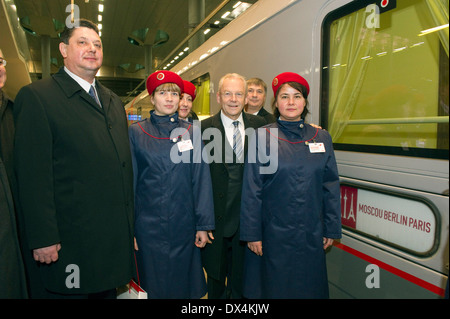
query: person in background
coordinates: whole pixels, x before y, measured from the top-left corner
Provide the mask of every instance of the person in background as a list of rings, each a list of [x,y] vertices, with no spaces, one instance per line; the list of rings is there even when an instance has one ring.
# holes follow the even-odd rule
[[[214,229],[214,218],[211,179],[208,164],[195,156],[201,155],[203,144],[200,137],[195,139],[195,134],[200,134],[199,128],[186,121],[180,120],[177,112],[181,93],[184,87],[182,79],[175,73],[168,71],[157,71],[148,77],[146,84],[154,108],[147,119],[132,124],[129,129],[133,161],[135,200],[135,220],[136,254],[141,287],[148,292],[149,299],[197,299],[206,295],[206,283],[201,261],[201,249],[210,241],[207,232]]]
[[[183,80],[184,87],[184,91],[180,99],[178,114],[179,118],[188,121],[192,123],[194,120],[198,120],[198,116],[196,114],[192,109],[193,103],[196,97],[196,89],[195,85],[188,81]]]
[[[241,215],[241,240],[248,242],[245,261],[244,296],[248,298],[329,298],[325,251],[332,244],[333,240],[341,237],[340,191],[339,179],[332,141],[328,132],[304,123],[308,110],[309,83],[297,73],[286,72],[275,77],[272,84],[274,95],[274,113],[278,120],[257,131],[254,138],[259,142],[260,134],[265,134],[262,145],[257,144],[258,152],[268,152],[269,145],[277,145],[278,157],[278,169],[272,174],[261,174],[261,164],[258,160],[253,163],[247,162],[244,170]]]
[[[127,284],[135,275],[133,235],[133,175],[126,114],[120,98],[96,80],[95,75],[102,65],[103,57],[102,43],[97,26],[89,20],[76,20],[77,27],[67,28],[62,32],[59,49],[64,61],[64,67],[51,77],[33,83],[22,88],[16,97],[14,113],[16,127],[14,160],[18,182],[19,202],[19,211],[24,223],[23,241],[28,249],[23,251],[30,280],[30,298],[107,299],[116,299],[116,288]]]
[[[267,87],[266,83],[262,80],[258,78],[252,78],[247,81],[248,92],[247,95],[247,103],[244,108],[245,112],[263,117],[266,121],[267,125],[276,121],[275,116],[264,109],[264,107],[266,100],[267,91]]]
[[[17,299],[27,298],[26,279],[17,230],[17,220],[14,197],[15,191],[15,179],[13,163],[14,123],[13,114],[13,102],[6,94],[3,90],[7,77],[6,66],[7,62],[0,49],[0,262],[0,299],[12,298]]]
[[[245,129],[261,127],[265,122],[263,118],[242,112],[246,99],[246,83],[245,78],[238,74],[227,74],[220,80],[217,95],[217,101],[221,106],[221,110],[215,115],[201,122],[202,133],[214,129],[220,132],[220,138],[216,137],[212,139],[205,141],[205,145],[214,153],[209,161],[213,186],[215,223],[214,240],[212,244],[207,246],[202,253],[203,264],[207,273],[208,299],[235,299],[242,298],[242,279],[245,244],[239,240],[239,224],[241,200],[243,164],[247,151],[248,145],[248,137],[245,133]],[[232,158],[227,158],[227,154],[233,154]],[[220,157],[219,161],[212,161],[216,157]]]

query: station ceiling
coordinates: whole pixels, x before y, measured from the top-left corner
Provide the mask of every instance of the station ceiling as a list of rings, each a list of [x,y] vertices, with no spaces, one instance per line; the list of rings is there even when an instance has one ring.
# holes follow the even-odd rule
[[[124,96],[137,82],[141,82],[146,76],[145,68],[145,45],[152,45],[152,69],[162,68],[170,54],[176,47],[180,45],[198,24],[219,7],[224,6],[208,22],[199,32],[203,33],[209,28],[210,32],[204,36],[205,40],[214,34],[232,20],[231,16],[223,18],[225,12],[231,12],[239,6],[240,1],[208,0],[74,0],[75,10],[79,9],[80,18],[85,18],[102,25],[101,34],[104,50],[104,57],[102,77],[110,82],[109,87],[117,92],[120,96]],[[51,74],[64,64],[58,49],[59,42],[58,34],[71,16],[70,12],[72,0],[14,0],[19,21],[26,32],[30,61],[26,61],[38,75],[42,58],[41,51],[42,35],[49,35],[51,39]],[[254,4],[258,0],[246,0],[241,1],[248,6]],[[198,5],[203,6],[204,12],[198,9]],[[135,39],[134,44],[130,42],[129,38]],[[192,14],[197,14],[198,18],[192,18]],[[115,83],[120,86],[115,88]]]

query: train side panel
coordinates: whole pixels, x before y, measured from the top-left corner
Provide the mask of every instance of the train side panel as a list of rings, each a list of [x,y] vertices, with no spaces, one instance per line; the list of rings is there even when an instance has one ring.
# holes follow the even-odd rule
[[[443,296],[448,278],[448,227],[449,223],[448,182],[448,158],[434,157],[435,152],[421,152],[421,156],[407,156],[383,151],[373,153],[350,146],[347,150],[337,149],[336,154],[341,181],[342,211],[344,228],[343,237],[327,254],[331,298],[439,298]],[[328,0],[277,1],[261,0],[250,9],[178,64],[173,70],[186,79],[193,80],[209,73],[212,115],[219,110],[215,97],[219,80],[225,73],[236,72],[248,77],[260,77],[268,84],[269,90],[265,108],[269,110],[272,96],[270,85],[274,76],[285,71],[298,72],[310,82],[312,89],[309,99],[311,115],[308,121],[328,126],[323,92],[328,89],[323,75],[324,63],[325,22],[337,10],[367,2],[367,7],[357,9],[364,14],[362,18],[371,23],[380,8],[366,1]],[[345,191],[353,195],[354,207],[349,206],[350,200]],[[425,2],[414,0],[418,8],[423,8]],[[396,0],[396,4],[401,8],[407,2]],[[397,22],[392,18],[387,21],[392,26]],[[445,123],[445,114],[437,119]],[[422,127],[416,126],[420,135]],[[361,34],[360,30],[355,29],[355,34]],[[380,132],[380,138],[385,138]]]

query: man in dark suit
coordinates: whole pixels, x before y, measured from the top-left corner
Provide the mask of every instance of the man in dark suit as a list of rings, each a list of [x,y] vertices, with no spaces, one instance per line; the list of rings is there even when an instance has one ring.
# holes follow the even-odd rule
[[[246,244],[239,240],[239,228],[243,165],[248,146],[248,136],[244,133],[247,128],[255,129],[265,124],[264,118],[242,112],[246,99],[246,83],[244,78],[237,74],[227,74],[220,81],[216,99],[221,106],[221,111],[215,115],[201,122],[201,126],[206,149],[210,151],[209,155],[211,159],[210,167],[213,186],[213,191],[216,229],[213,233],[214,240],[211,245],[207,245],[202,254],[204,266],[207,272],[208,298],[212,299],[227,298],[242,298],[243,261]],[[212,137],[207,133],[215,133]]]
[[[125,111],[119,97],[95,80],[95,76],[102,64],[103,58],[102,44],[97,26],[88,20],[79,20],[79,26],[63,31],[59,48],[64,60],[64,68],[50,78],[36,82],[21,89],[16,98],[14,114],[16,124],[15,145],[15,160],[18,183],[20,210],[24,239],[27,270],[30,280],[31,298],[116,298],[116,288],[129,282],[135,271],[133,252],[133,212],[132,167]]]
[[[6,61],[0,48],[0,262],[0,299],[21,298],[27,298],[26,280],[17,231],[17,227],[14,199],[15,181],[13,165],[13,152],[14,132],[13,109],[13,101],[11,101],[3,90],[7,78],[6,69]]]
[[[264,109],[264,105],[266,101],[267,91],[267,86],[265,82],[261,79],[257,78],[252,78],[247,80],[247,86],[248,90],[247,97],[247,103],[244,108],[245,112],[265,118],[266,124],[274,123],[276,120],[275,116],[271,113]]]

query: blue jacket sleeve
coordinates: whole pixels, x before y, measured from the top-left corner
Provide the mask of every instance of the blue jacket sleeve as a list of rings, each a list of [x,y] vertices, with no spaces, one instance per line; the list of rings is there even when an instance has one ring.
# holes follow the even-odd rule
[[[324,237],[329,238],[337,239],[341,238],[341,220],[340,197],[340,187],[338,171],[331,137],[327,133],[328,137],[327,148],[329,155],[323,177],[323,219],[324,229],[323,231]]]
[[[263,178],[263,174],[261,174],[261,165],[257,158],[249,162],[250,155],[245,160],[245,166],[243,176],[243,180],[241,204],[240,229],[240,240],[249,242],[260,241],[262,240],[262,198]],[[249,151],[254,150],[258,151],[255,145],[257,139],[257,135],[256,133],[250,141]]]
[[[212,183],[209,166],[206,162],[202,160],[202,154],[204,146],[203,142],[201,139],[201,133],[200,128],[194,125],[192,133],[194,147],[193,158],[191,159],[193,164],[192,185],[194,200],[194,211],[196,219],[196,231],[207,231],[215,229],[215,223],[213,199]]]

